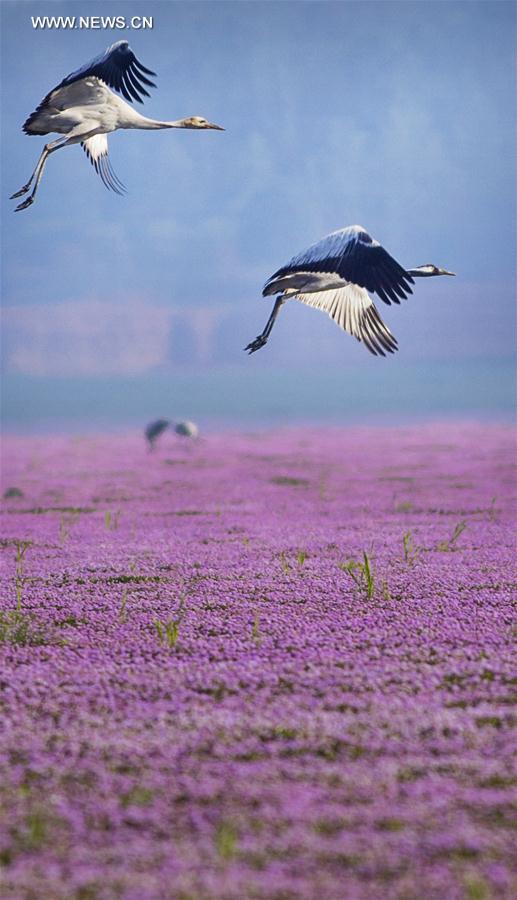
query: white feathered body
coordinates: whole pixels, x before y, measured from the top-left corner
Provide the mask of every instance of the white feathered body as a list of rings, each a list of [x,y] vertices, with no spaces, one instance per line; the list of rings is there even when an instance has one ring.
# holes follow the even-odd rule
[[[350,282],[345,280],[335,273],[324,273],[297,271],[297,272],[272,279],[266,285],[263,292],[263,296],[269,296],[277,293],[284,292],[285,294],[296,293],[303,290],[305,292],[318,292],[337,289],[347,286]]]
[[[24,123],[24,130],[27,134],[40,135],[51,133],[67,134],[78,126],[87,126],[90,133],[105,134],[120,129],[151,127],[145,124],[151,121],[142,116],[115,94],[98,78],[91,76],[55,89],[47,95],[39,106]]]

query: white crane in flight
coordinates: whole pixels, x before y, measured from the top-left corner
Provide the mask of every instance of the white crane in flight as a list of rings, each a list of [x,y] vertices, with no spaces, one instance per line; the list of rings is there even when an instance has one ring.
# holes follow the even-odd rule
[[[33,204],[48,156],[59,149],[80,142],[106,187],[120,194],[125,188],[112,170],[109,159],[107,134],[118,129],[146,129],[153,130],[171,128],[225,130],[199,116],[172,121],[160,121],[146,118],[114,93],[110,88],[122,94],[130,103],[134,100],[142,102],[142,95],[149,96],[145,86],[156,87],[146,76],[156,74],[140,63],[124,39],[109,47],[106,51],[64,78],[57,87],[48,93],[22,126],[27,135],[43,135],[55,132],[63,136],[45,145],[31,178],[11,199],[27,194],[34,183],[30,196],[17,206],[15,212],[24,209]]]
[[[411,295],[415,277],[425,277],[456,274],[430,264],[406,270],[361,226],[355,225],[333,232],[293,258],[270,277],[263,288],[262,296],[278,295],[267,323],[262,333],[245,348],[251,354],[265,345],[281,308],[287,299],[296,299],[311,307],[325,311],[343,329],[363,343],[372,354],[386,356],[386,351],[393,354],[398,348],[397,341],[382,320],[376,307],[368,292],[376,293],[386,304],[397,303]]]

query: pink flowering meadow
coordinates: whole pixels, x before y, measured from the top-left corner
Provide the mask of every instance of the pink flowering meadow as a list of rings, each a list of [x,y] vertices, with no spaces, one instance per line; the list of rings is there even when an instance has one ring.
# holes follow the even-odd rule
[[[394,428],[298,429],[250,434],[219,433],[193,444],[165,434],[151,454],[141,436],[5,438],[4,449],[0,693],[0,894],[4,898],[238,900],[429,898],[480,900],[512,896],[512,803],[517,782],[512,764],[512,589],[516,580],[511,524],[515,443],[508,427],[449,424]]]

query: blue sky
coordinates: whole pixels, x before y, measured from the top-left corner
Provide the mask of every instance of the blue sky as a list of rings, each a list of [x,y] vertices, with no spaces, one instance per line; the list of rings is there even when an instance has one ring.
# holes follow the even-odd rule
[[[4,413],[7,424],[37,425],[44,417],[75,416],[95,422],[115,416],[116,398],[126,396],[118,418],[172,413],[179,406],[184,414],[263,417],[278,408],[280,417],[382,411],[388,405],[395,415],[477,411],[468,383],[479,397],[479,412],[509,411],[515,293],[515,6],[508,2],[197,2],[81,3],[2,2],[2,265],[4,324]],[[353,223],[363,224],[405,266],[434,262],[458,272],[458,278],[426,281],[403,307],[379,310],[400,341],[398,358],[376,360],[324,316],[293,303],[283,311],[268,347],[248,359],[241,348],[262,329],[271,305],[259,295],[267,276],[295,253],[329,231]],[[127,37],[138,58],[157,73],[157,87],[143,109],[147,116],[169,119],[198,114],[226,126],[226,132],[119,132],[109,137],[111,164],[129,190],[123,198],[107,192],[78,147],[67,148],[50,158],[35,206],[14,216],[8,196],[28,179],[45,139],[24,136],[20,126],[42,97],[68,73],[121,37]],[[152,31],[32,29],[31,15],[153,15]],[[375,386],[384,380],[391,387],[382,404]],[[408,399],[408,381],[420,385],[421,395]],[[436,385],[449,372],[450,396]]]

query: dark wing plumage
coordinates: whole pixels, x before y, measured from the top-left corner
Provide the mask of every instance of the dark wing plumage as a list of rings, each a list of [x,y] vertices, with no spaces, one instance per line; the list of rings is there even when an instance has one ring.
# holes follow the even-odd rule
[[[153,441],[169,427],[170,421],[163,419],[158,419],[148,424],[145,430],[145,436],[149,441]]]
[[[365,311],[360,324],[360,336],[355,335],[359,341],[362,341],[370,352],[374,355],[378,355],[385,356],[384,350],[390,353],[395,353],[398,349],[398,342],[394,336],[382,320],[375,305],[373,305]]]
[[[122,94],[129,103],[135,101],[142,102],[142,95],[150,96],[144,86],[157,87],[154,83],[148,79],[146,75],[156,76],[155,72],[151,71],[138,61],[127,41],[122,40],[115,43],[104,52],[64,78],[57,88],[62,87],[89,76],[93,76],[99,78],[109,87]]]
[[[386,303],[398,303],[412,293],[413,278],[384,248],[359,226],[352,226],[331,234],[314,244],[305,251],[292,259],[288,264],[277,271],[269,280],[270,282],[280,277],[297,272],[335,273],[348,282],[357,285],[377,294]]]

